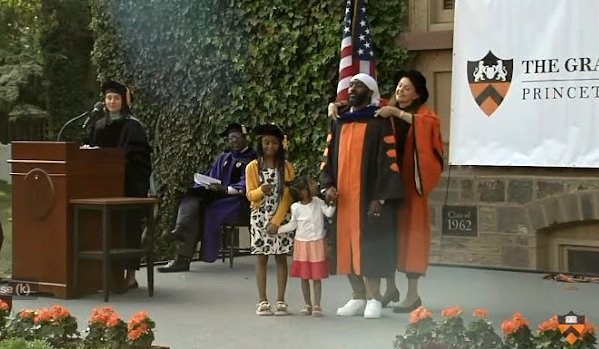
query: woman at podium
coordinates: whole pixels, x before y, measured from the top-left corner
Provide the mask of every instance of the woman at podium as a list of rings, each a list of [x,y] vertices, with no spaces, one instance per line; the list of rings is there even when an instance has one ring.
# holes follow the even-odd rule
[[[101,86],[105,106],[99,118],[90,127],[88,137],[89,146],[108,147],[117,147],[123,149],[125,158],[125,186],[124,190],[125,196],[134,197],[147,197],[149,187],[151,170],[151,150],[144,126],[132,113],[130,109],[132,98],[130,91],[125,85],[114,81],[104,81]],[[140,248],[143,224],[141,215],[131,213],[126,217],[125,222],[126,232],[125,244],[127,248]],[[125,261],[126,273],[126,280],[128,288],[134,288],[138,286],[134,273],[139,269],[140,262],[139,258]]]

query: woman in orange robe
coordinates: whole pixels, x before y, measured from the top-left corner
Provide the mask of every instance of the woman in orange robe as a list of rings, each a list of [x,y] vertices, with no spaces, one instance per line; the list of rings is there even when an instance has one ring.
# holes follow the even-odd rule
[[[408,291],[404,301],[393,310],[400,313],[409,312],[423,304],[417,290],[419,277],[425,275],[428,265],[431,239],[430,216],[428,205],[428,195],[439,183],[443,165],[443,144],[441,136],[439,117],[433,111],[423,105],[429,97],[424,76],[419,71],[406,71],[401,74],[395,93],[388,106],[380,108],[377,112],[378,116],[388,117],[393,116],[411,124],[406,140],[401,159],[401,177],[405,193],[405,199],[399,208],[397,241],[398,245],[397,269],[406,274],[408,281]],[[387,289],[383,298],[383,304],[399,299],[399,292],[395,285],[394,278],[387,278]]]

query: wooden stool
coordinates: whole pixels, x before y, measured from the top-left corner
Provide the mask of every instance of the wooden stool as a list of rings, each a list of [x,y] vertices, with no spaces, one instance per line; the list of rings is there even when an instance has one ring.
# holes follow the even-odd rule
[[[96,259],[102,261],[102,284],[104,296],[104,301],[107,302],[109,297],[110,283],[109,273],[111,269],[111,262],[113,258],[128,258],[145,256],[146,260],[148,291],[149,297],[153,296],[154,287],[153,264],[153,241],[155,221],[154,220],[154,207],[157,201],[157,198],[117,197],[107,198],[73,199],[69,201],[73,205],[74,215],[73,244],[73,284],[76,291],[78,287],[78,269],[79,259]],[[147,228],[146,245],[139,248],[111,248],[111,225],[112,213],[116,211],[120,212],[133,210],[145,212],[147,220]],[[81,210],[93,210],[102,212],[102,250],[79,251],[79,215]]]

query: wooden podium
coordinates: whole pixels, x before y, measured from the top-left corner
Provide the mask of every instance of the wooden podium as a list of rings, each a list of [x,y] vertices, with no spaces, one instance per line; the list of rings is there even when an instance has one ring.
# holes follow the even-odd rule
[[[11,159],[13,227],[12,262],[12,279],[16,282],[28,282],[36,292],[52,294],[60,298],[70,298],[78,296],[72,283],[72,210],[69,204],[70,199],[124,196],[124,158],[122,150],[114,148],[96,149],[81,149],[77,143],[54,142],[12,142],[12,159]],[[91,261],[86,261],[80,265],[78,294],[93,292],[101,289],[100,265]],[[82,217],[80,222],[85,232],[80,242],[81,247],[96,248],[101,247],[101,224],[98,216]],[[113,271],[112,283],[117,289],[124,286],[122,266],[114,266]]]

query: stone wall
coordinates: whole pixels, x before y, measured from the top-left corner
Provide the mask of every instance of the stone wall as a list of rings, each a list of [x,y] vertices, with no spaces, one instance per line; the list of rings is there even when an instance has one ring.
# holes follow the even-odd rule
[[[561,224],[583,223],[599,219],[599,171],[586,169],[492,168],[466,167],[452,167],[451,172],[446,169],[441,183],[435,191],[429,196],[431,211],[433,238],[431,253],[431,262],[445,264],[457,264],[525,269],[538,269],[538,254],[547,252],[537,246],[537,236],[543,229],[557,227]],[[444,204],[460,206],[475,206],[478,217],[478,237],[451,236],[442,234],[442,209]]]

